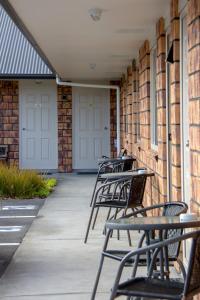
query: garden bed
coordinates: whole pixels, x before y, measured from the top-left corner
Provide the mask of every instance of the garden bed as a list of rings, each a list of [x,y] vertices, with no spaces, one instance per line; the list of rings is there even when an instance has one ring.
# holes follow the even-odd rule
[[[35,171],[29,170],[20,170],[16,167],[9,167],[3,164],[0,164],[0,199],[8,199],[6,198],[14,199],[23,199],[42,198],[46,198],[52,191],[57,182],[56,179],[52,178],[48,179],[40,175]]]

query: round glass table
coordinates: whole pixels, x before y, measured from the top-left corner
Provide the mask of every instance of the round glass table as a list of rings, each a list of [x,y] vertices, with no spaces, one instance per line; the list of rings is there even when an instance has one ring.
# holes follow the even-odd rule
[[[132,217],[126,218],[126,217],[114,220],[110,220],[106,222],[106,227],[107,229],[118,230],[141,230],[146,231],[157,230],[178,229],[193,228],[200,227],[200,217],[196,217],[195,219],[187,220],[181,220],[180,216],[169,217],[161,216],[159,217],[136,217],[138,218]]]
[[[107,240],[108,241],[110,233],[114,230],[124,230],[129,231],[133,230],[140,231],[144,231],[144,234],[140,240],[138,246],[140,248],[145,237],[146,239],[146,244],[150,246],[151,240],[151,235],[153,231],[158,231],[158,235],[157,242],[164,240],[167,236],[168,231],[173,230],[192,228],[200,229],[200,217],[196,217],[195,219],[181,219],[180,216],[169,217],[165,216],[161,216],[159,217],[126,217],[114,220],[107,221],[105,226],[108,231]],[[160,262],[161,270],[160,275],[162,279],[166,274],[169,274],[168,253],[168,249],[166,248],[164,253],[160,253]],[[147,267],[149,267],[151,263],[151,254],[149,251],[147,254]],[[166,270],[164,272],[164,265]]]

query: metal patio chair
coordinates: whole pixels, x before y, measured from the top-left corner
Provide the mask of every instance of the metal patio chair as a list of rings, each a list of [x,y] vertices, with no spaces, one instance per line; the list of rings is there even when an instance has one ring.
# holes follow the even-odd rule
[[[125,159],[111,159],[104,156],[105,159],[106,160],[99,163],[99,167],[93,191],[90,203],[90,205],[91,207],[94,199],[94,196],[98,185],[98,183],[102,183],[105,182],[105,179],[102,179],[101,176],[103,174],[108,173],[123,172],[131,170],[133,166],[133,163],[136,159],[132,157],[129,157]]]
[[[111,293],[110,300],[113,300],[119,296],[123,295],[128,297],[127,299],[141,299],[154,299],[177,300],[192,299],[192,297],[200,292],[200,282],[199,278],[200,270],[200,231],[196,231],[169,239],[163,241],[128,253],[122,260],[118,269],[114,285]],[[177,243],[180,243],[191,239],[191,247],[188,264],[187,272],[182,276],[183,280],[170,278],[159,279],[154,277],[154,265],[161,251],[164,251]],[[145,277],[134,277],[121,283],[120,281],[125,265],[130,259],[135,257],[134,261],[137,261],[136,257],[146,255],[149,250],[152,254],[152,259],[150,267]],[[133,268],[137,269],[138,266],[136,262]]]
[[[102,184],[97,190],[95,194],[90,215],[84,242],[86,243],[91,225],[95,209],[100,209],[98,208],[104,207],[109,208],[109,213],[111,208],[117,209],[115,214],[113,218],[116,218],[118,213],[123,210],[123,215],[125,215],[128,209],[132,209],[133,211],[144,206],[142,205],[147,175],[143,174],[139,174],[141,175],[127,177],[121,178],[117,180],[110,182]],[[107,220],[109,217],[107,215]],[[129,243],[130,245],[130,238]]]
[[[161,216],[178,216],[183,213],[187,212],[188,208],[187,204],[183,202],[168,202],[140,209],[132,213],[125,216],[124,218],[144,216],[147,216],[147,213],[155,210],[160,209]],[[108,241],[105,242],[101,256],[100,263],[95,282],[93,290],[93,295],[92,299],[95,299],[95,296],[97,289],[105,257],[121,262],[123,259],[130,251],[126,250],[111,250],[107,249]],[[168,258],[170,263],[174,263],[176,261],[179,265],[184,274],[184,268],[181,261],[178,256],[180,251],[180,243],[177,242],[169,246],[168,253]],[[163,238],[165,239],[176,236],[180,236],[184,230],[181,229],[171,229],[163,232]],[[144,255],[140,255],[138,263],[139,266],[145,266],[147,263],[147,258],[145,254]],[[153,244],[159,242],[154,233],[152,231],[150,243]],[[130,259],[126,261],[126,266],[131,267],[135,262],[134,257],[130,257]],[[140,247],[141,247],[143,242],[145,238],[145,234],[144,233],[140,241],[141,242]]]

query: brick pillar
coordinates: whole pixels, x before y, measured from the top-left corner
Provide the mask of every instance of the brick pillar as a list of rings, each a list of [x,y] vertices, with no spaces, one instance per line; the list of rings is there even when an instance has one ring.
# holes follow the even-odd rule
[[[126,101],[126,78],[124,74],[123,73],[123,78],[122,76],[120,87],[121,85],[120,100],[120,120],[121,134],[120,132],[121,140],[121,148],[126,148],[127,146],[126,142],[125,125],[126,125],[125,122],[126,109],[125,105]]]
[[[71,172],[72,170],[72,89],[71,87],[63,86],[58,86],[58,156],[59,164],[58,162],[59,171],[62,172]]]
[[[150,52],[149,41],[146,40],[141,48],[140,47],[139,54],[139,91],[140,113],[140,118],[141,140],[141,147],[144,151],[145,150],[149,149],[150,145],[150,75],[149,71],[150,67]]]
[[[116,99],[116,90],[112,89],[110,91],[110,135],[111,153],[111,157],[116,157],[117,155],[117,149],[115,143],[115,142],[117,138],[117,125],[116,114],[117,110]],[[115,85],[119,86],[120,85],[120,81],[111,81],[110,83],[111,85]]]
[[[127,151],[128,149],[128,154],[131,154],[132,152],[132,66],[129,66],[127,69],[127,80],[126,97],[126,111],[127,125],[126,146]]]
[[[134,153],[134,143],[136,143],[138,142],[137,137],[138,139],[137,134],[138,130],[137,127],[139,122],[138,121],[139,116],[138,112],[139,106],[138,100],[139,94],[139,77],[138,68],[136,65],[136,60],[133,60],[132,65],[132,153]]]
[[[167,197],[167,171],[166,148],[166,65],[165,61],[166,53],[166,47],[165,28],[164,19],[160,18],[156,25],[157,47],[156,82],[157,107],[157,112],[158,146],[158,161],[156,165],[157,169],[157,181],[158,179],[157,185],[159,196],[160,201],[165,201]]]
[[[173,201],[181,201],[182,198],[181,193],[181,160],[180,137],[180,30],[179,5],[178,0],[171,0],[171,29],[170,38],[173,43],[174,51],[173,56],[174,54],[174,63],[170,65],[171,81],[171,135],[172,140],[171,142],[172,164],[172,197]]]
[[[200,214],[200,0],[188,0],[188,12],[187,16],[188,32],[188,57],[189,93],[189,111],[190,133],[190,140],[191,162],[191,204],[193,212]],[[200,295],[199,297],[194,299],[200,299]]]
[[[10,165],[14,165],[19,166],[19,106],[18,85],[18,81],[5,81],[1,80],[0,83],[0,144],[4,145],[8,145],[8,161]]]

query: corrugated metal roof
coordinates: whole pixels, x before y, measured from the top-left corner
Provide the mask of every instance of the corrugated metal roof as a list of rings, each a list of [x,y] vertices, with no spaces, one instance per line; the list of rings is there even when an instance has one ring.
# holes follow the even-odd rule
[[[8,76],[17,77],[21,77],[30,76],[35,77],[40,76],[38,77],[45,76],[43,77],[53,76],[52,72],[37,53],[31,44],[21,32],[8,15],[4,9],[0,5],[0,77],[10,77]]]

